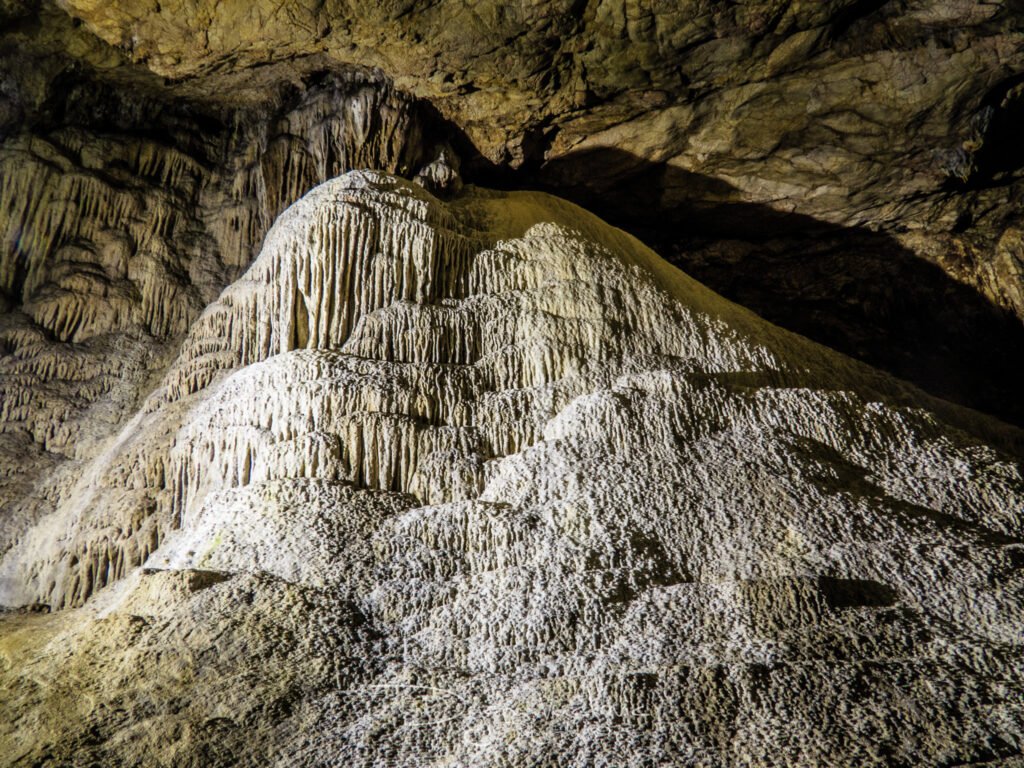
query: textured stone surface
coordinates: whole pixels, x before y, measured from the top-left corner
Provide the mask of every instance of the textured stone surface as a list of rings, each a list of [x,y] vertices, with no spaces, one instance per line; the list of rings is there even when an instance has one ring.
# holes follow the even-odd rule
[[[392,79],[399,90],[427,100],[453,123],[469,180],[548,188],[625,227],[722,293],[780,324],[916,382],[933,392],[1024,425],[1024,412],[1014,395],[1024,384],[1024,335],[1020,247],[1022,77],[1024,73],[1022,14],[1018,3],[935,0],[866,0],[719,2],[627,2],[560,0],[512,4],[501,2],[204,0],[153,2],[149,0],[18,0],[0,8],[0,136],[43,121],[62,103],[69,82],[90,71],[124,92],[166,101],[185,99],[219,108],[266,104],[268,95],[323,71],[372,71]],[[816,247],[823,224],[844,247]],[[694,241],[706,237],[735,241],[711,250]]]
[[[1013,758],[1024,746],[1021,649],[1024,503],[1020,432],[942,401],[769,324],[701,287],[630,237],[569,204],[538,193],[494,193],[470,187],[446,204],[406,181],[358,172],[321,185],[280,216],[252,267],[200,315],[141,409],[72,469],[43,476],[27,493],[52,499],[49,513],[4,532],[0,603],[69,608],[57,613],[8,612],[0,621],[0,752],[11,765],[517,765],[958,765]],[[11,451],[13,465],[37,467],[34,455]]]
[[[54,503],[54,497],[27,492],[37,474],[73,468],[96,453],[97,445],[133,411],[174,356],[176,346],[200,311],[249,266],[275,216],[312,186],[349,168],[371,166],[411,174],[432,159],[421,108],[382,85],[353,76],[320,78],[285,96],[273,110],[203,110],[188,102],[165,103],[127,95],[119,89],[93,80],[78,81],[63,97],[60,113],[0,144],[0,435],[9,455],[35,456],[33,463],[0,461],[0,529],[18,525]]]
[[[240,0],[188,3],[66,0],[61,4],[101,38],[161,76],[188,79],[283,59],[323,53],[342,63],[381,68],[405,88],[442,106],[493,161],[536,162],[608,147],[673,169],[712,176],[735,187],[738,199],[778,203],[837,222],[859,224],[902,216],[908,224],[927,207],[929,219],[958,215],[955,206],[920,205],[922,196],[938,194],[946,179],[1006,181],[1017,169],[989,151],[1017,102],[1016,76],[1022,71],[1020,11],[1011,3],[951,2],[865,2],[637,3],[557,1],[510,5],[497,2],[251,2]],[[668,196],[688,193],[669,186]]]

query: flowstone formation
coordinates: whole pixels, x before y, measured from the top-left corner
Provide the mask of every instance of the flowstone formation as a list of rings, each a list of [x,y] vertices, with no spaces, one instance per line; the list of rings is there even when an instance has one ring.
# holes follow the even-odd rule
[[[1013,764],[1024,748],[1024,488],[1019,431],[947,403],[772,325],[705,289],[626,234],[554,196],[466,188],[446,204],[398,177],[358,171],[318,186],[279,217],[254,264],[201,313],[138,411],[72,471],[25,479],[26,494],[51,500],[49,512],[7,529],[0,567],[0,603],[24,609],[0,617],[0,754],[8,765],[262,766],[919,765]]]
[[[791,330],[908,380],[933,393],[1024,427],[1024,220],[1024,159],[1019,138],[1024,112],[1024,8],[1018,0],[743,0],[535,0],[525,3],[490,0],[5,0],[0,3],[0,139],[48,120],[82,79],[114,89],[130,114],[137,100],[188,101],[221,111],[244,105],[266,108],[267,95],[325,73],[357,73],[389,82],[450,120],[467,179],[477,185],[550,190],[626,229],[712,289]],[[210,125],[197,114],[191,130],[203,137]],[[364,166],[395,172],[390,164]]]
[[[9,137],[0,146],[0,442],[6,459],[0,463],[0,531],[20,527],[57,502],[53,496],[36,497],[31,489],[40,474],[80,471],[80,465],[138,406],[169,362],[194,319],[250,265],[275,217],[308,189],[353,167],[373,167],[411,175],[434,160],[427,121],[417,104],[379,83],[351,74],[308,78],[265,109],[218,110],[185,101],[166,103],[141,95],[132,96],[88,78],[70,85],[46,120]],[[12,535],[0,535],[0,554],[4,550]]]

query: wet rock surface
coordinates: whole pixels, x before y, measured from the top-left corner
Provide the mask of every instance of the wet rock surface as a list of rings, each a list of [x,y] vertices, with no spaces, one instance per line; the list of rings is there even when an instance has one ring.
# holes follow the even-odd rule
[[[0,602],[23,609],[0,616],[0,751],[12,764],[353,765],[883,765],[1011,762],[1024,743],[1021,648],[1024,483],[1021,432],[944,401],[774,326],[709,291],[630,237],[574,206],[547,195],[465,189],[447,204],[402,179],[361,171],[320,185],[279,217],[252,266],[197,318],[142,406],[72,472],[43,477],[32,492],[58,500],[49,512],[6,534],[0,569]]]

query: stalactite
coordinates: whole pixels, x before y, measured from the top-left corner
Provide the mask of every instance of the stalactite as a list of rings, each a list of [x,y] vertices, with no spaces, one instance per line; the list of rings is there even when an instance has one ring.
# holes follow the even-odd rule
[[[100,133],[86,127],[56,126],[43,133],[7,137],[0,154],[0,302],[21,311],[0,321],[0,342],[13,351],[0,358],[0,431],[25,444],[26,465],[15,462],[0,472],[0,502],[13,508],[8,518],[28,521],[53,508],[52,501],[6,496],[5,483],[21,489],[21,478],[62,458],[90,459],[103,439],[124,422],[131,407],[206,304],[249,265],[276,216],[312,186],[357,164],[412,173],[426,148],[418,141],[420,116],[411,101],[382,86],[355,78],[328,78],[276,117],[242,110],[230,117],[223,135],[196,135],[186,122],[170,125],[158,140],[145,127]],[[181,385],[181,394],[198,393],[214,376],[236,364],[235,354],[209,342],[204,363],[195,362]],[[149,109],[164,117],[163,106],[141,99],[131,120],[146,121]],[[273,353],[270,334],[245,359],[263,359]],[[267,324],[265,318],[233,318],[242,328]],[[312,333],[348,333],[344,328],[313,328]],[[299,329],[288,347],[307,342]],[[56,486],[45,494],[66,492]]]

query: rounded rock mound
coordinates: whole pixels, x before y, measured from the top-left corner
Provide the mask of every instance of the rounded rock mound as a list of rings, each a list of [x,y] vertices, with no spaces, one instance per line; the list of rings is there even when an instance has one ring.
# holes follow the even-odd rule
[[[409,182],[361,171],[319,186],[280,217],[253,266],[197,319],[159,386],[101,455],[76,476],[52,479],[53,510],[3,543],[0,603],[68,608],[54,613],[8,612],[0,623],[0,752],[17,764],[368,766],[816,765],[956,765],[1010,758],[1024,749],[1024,497],[1019,434],[781,330],[703,288],[621,231],[550,195],[466,189],[445,203]]]

